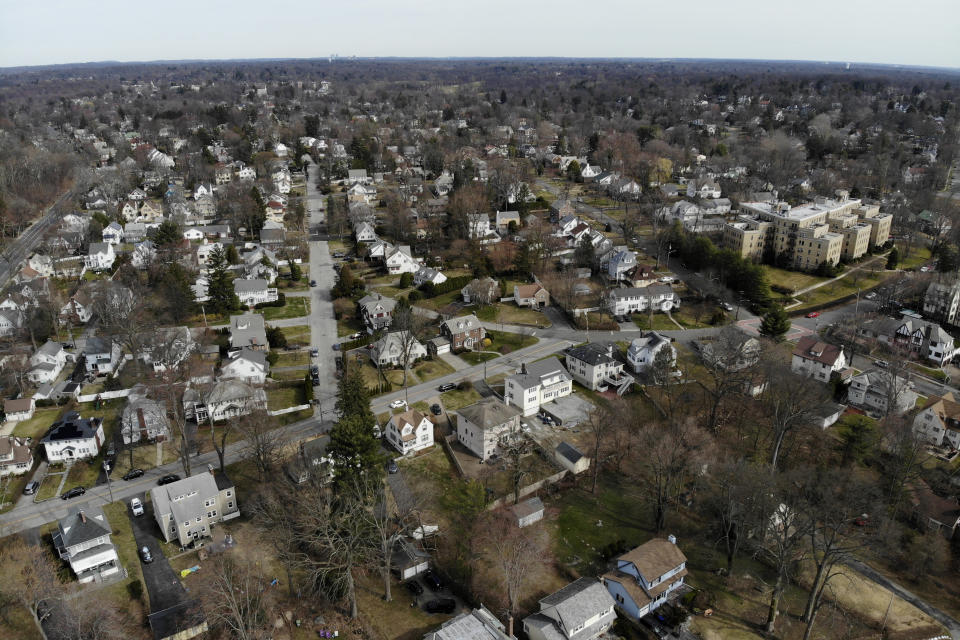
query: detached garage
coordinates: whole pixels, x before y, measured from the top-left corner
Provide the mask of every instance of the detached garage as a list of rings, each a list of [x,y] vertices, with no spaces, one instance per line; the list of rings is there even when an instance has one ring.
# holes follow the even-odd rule
[[[415,577],[426,571],[429,567],[429,554],[419,548],[405,538],[399,538],[394,546],[392,561],[393,567],[401,580],[407,580]]]
[[[438,355],[450,353],[451,349],[451,344],[449,339],[442,336],[438,336],[428,341],[427,346],[428,352],[432,355]]]
[[[555,457],[558,463],[566,469],[574,474],[579,474],[589,469],[590,459],[585,456],[574,446],[564,441],[559,444],[555,450]]]

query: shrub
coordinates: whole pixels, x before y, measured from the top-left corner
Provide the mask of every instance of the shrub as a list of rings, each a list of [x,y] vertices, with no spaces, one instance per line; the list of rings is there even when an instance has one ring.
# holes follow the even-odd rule
[[[270,366],[275,366],[279,359],[279,355],[276,351],[271,351],[266,355],[266,359]]]
[[[104,391],[115,391],[119,390],[123,387],[119,378],[115,376],[111,376],[106,379],[104,383]]]
[[[472,381],[464,380],[457,385],[457,389],[461,391],[468,391],[473,389],[473,385]]]
[[[418,290],[412,290],[407,296],[408,301],[412,303],[423,299],[423,293]]]
[[[131,599],[136,600],[142,600],[143,594],[143,583],[139,580],[134,580],[127,584],[127,589]]]
[[[793,295],[794,291],[792,288],[777,284],[773,284],[769,286],[771,290],[777,293],[788,295]]]
[[[413,285],[413,273],[406,272],[401,275],[399,282],[399,288],[407,288]]]
[[[287,338],[280,328],[276,327],[266,327],[266,335],[270,349],[283,348],[287,346]]]

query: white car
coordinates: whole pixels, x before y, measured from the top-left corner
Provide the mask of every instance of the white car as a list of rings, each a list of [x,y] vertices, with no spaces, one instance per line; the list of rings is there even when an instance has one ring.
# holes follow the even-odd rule
[[[373,436],[378,439],[382,437],[382,433],[381,429],[379,425],[374,425],[373,428]]]
[[[401,408],[406,406],[406,403],[402,400],[399,399],[394,401],[389,404],[389,408],[394,409]]]
[[[523,431],[528,433],[532,430],[531,429],[528,423],[524,422],[520,422],[520,426],[522,430]]]
[[[724,310],[730,312],[734,311],[734,307],[730,303],[724,302],[720,305]]]
[[[671,283],[676,279],[672,276],[667,275],[669,276],[664,276],[659,278],[659,282],[667,283]]]
[[[144,514],[144,508],[142,503],[140,499],[135,497],[131,500],[130,505],[134,516],[140,516]]]

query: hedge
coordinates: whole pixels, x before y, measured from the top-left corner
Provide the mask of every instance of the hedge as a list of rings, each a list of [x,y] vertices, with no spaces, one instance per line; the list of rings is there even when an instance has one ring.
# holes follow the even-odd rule
[[[472,275],[465,276],[460,276],[448,279],[439,285],[435,285],[431,282],[427,282],[420,286],[420,289],[426,298],[435,297],[453,291],[459,291],[470,283],[474,279]]]
[[[284,292],[279,292],[277,300],[272,302],[262,303],[255,305],[255,309],[261,309],[271,307],[282,307],[286,305],[286,298]]]
[[[343,352],[365,346],[370,343],[372,336],[365,334],[358,339],[342,343],[340,347],[341,352]]]

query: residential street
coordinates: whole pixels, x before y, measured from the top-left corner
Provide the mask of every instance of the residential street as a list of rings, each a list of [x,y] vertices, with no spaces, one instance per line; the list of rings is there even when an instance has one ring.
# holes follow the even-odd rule
[[[59,210],[61,205],[72,198],[74,194],[72,188],[62,195],[52,206],[48,208],[44,215],[19,234],[16,239],[10,241],[0,256],[0,286],[5,286],[18,270],[22,261],[26,260],[39,244],[45,234],[63,215],[64,211]]]

